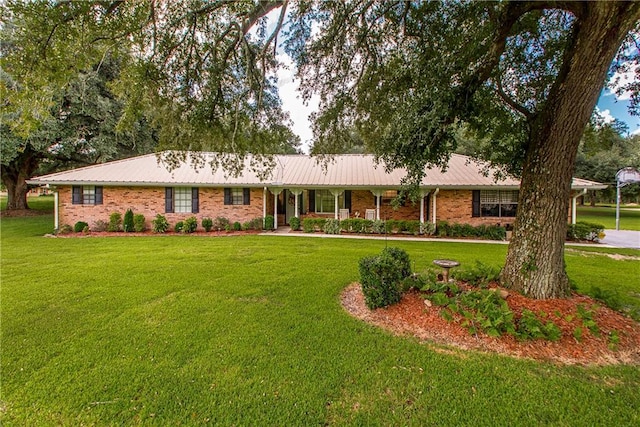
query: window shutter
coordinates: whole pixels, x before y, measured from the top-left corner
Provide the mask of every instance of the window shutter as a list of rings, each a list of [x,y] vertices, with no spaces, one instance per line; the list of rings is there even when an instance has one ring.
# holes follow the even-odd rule
[[[83,195],[81,186],[73,186],[72,189],[72,204],[82,204]]]
[[[345,190],[344,195],[344,208],[349,210],[350,212],[351,210],[351,190]]]
[[[96,186],[95,189],[95,203],[96,205],[100,205],[103,204],[103,187],[101,186]]]
[[[315,213],[315,190],[309,190],[308,195],[309,193],[309,212],[313,213],[314,211]]]
[[[424,198],[425,207],[424,212],[425,210],[425,222],[430,222],[431,214],[430,216],[431,200],[431,193]]]
[[[480,190],[473,190],[472,193],[472,217],[480,217],[481,215],[480,202]]]
[[[301,193],[298,197],[299,214],[305,214],[306,212],[304,208],[304,204],[303,193]]]
[[[171,187],[166,187],[165,190],[165,213],[173,213],[174,211],[173,198],[173,188]]]
[[[224,205],[230,205],[232,204],[231,195],[231,189],[229,188],[224,188]]]
[[[243,191],[243,204],[246,205],[250,205],[250,189],[248,188],[244,188]]]
[[[192,213],[199,213],[199,189],[196,187],[192,187]]]

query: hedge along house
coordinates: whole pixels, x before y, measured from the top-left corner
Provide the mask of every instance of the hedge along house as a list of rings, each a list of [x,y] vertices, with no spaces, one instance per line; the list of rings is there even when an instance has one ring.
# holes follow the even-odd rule
[[[291,217],[321,217],[341,219],[349,218],[418,220],[422,222],[447,221],[451,223],[505,225],[513,223],[517,208],[519,181],[512,178],[494,179],[493,172],[467,157],[453,154],[445,172],[438,169],[428,169],[420,187],[420,197],[416,203],[408,201],[395,210],[390,203],[397,195],[407,171],[398,169],[389,172],[370,155],[337,155],[325,165],[315,158],[301,155],[275,155],[275,167],[264,176],[251,170],[251,158],[245,159],[245,168],[238,177],[230,176],[220,168],[213,170],[208,161],[215,157],[213,153],[200,153],[206,162],[196,169],[188,162],[170,171],[160,160],[162,154],[151,154],[38,177],[27,182],[33,185],[45,185],[55,191],[55,227],[82,221],[92,224],[99,220],[107,221],[112,212],[124,213],[128,209],[145,216],[148,224],[158,214],[164,215],[171,224],[194,215],[200,220],[204,217],[226,217],[232,222],[243,222],[274,215],[276,226],[288,224]],[[587,191],[607,188],[603,184],[574,178],[572,200],[567,202],[569,217],[575,223],[575,200]]]

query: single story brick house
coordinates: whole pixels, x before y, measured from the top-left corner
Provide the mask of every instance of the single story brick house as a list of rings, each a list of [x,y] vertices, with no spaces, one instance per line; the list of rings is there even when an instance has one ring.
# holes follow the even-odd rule
[[[108,221],[110,214],[131,209],[137,214],[143,214],[149,223],[158,214],[163,214],[171,224],[191,216],[215,218],[221,216],[240,223],[269,215],[277,217],[276,226],[288,224],[291,217],[309,217],[419,220],[423,222],[447,221],[453,223],[504,225],[514,222],[517,206],[519,181],[510,177],[495,181],[491,170],[465,156],[453,154],[445,172],[437,168],[427,170],[420,186],[420,198],[416,204],[408,201],[397,209],[392,209],[391,202],[397,194],[406,171],[400,168],[389,172],[370,155],[336,155],[326,164],[306,155],[276,155],[274,161],[275,167],[265,176],[250,169],[252,158],[245,159],[245,168],[239,176],[231,176],[220,168],[213,170],[208,163],[216,154],[198,153],[205,162],[197,169],[188,162],[171,170],[160,160],[162,153],[140,156],[37,177],[27,182],[33,185],[44,185],[53,190],[55,197],[55,228],[80,221],[91,224],[98,220]],[[603,184],[574,178],[572,185],[572,200],[567,200],[568,216],[575,223],[575,200],[587,191],[607,188]]]

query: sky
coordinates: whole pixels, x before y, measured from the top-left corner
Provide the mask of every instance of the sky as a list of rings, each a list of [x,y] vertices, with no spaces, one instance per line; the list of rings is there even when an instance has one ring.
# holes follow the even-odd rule
[[[318,110],[318,97],[314,97],[305,105],[298,91],[298,84],[293,75],[293,65],[288,56],[279,54],[281,61],[288,65],[289,69],[283,69],[278,72],[279,89],[284,109],[288,111],[293,122],[293,130],[301,139],[303,151],[308,155],[313,135],[308,115]],[[610,120],[617,119],[627,124],[629,134],[640,134],[640,117],[630,115],[628,111],[629,101],[629,94],[617,95],[609,89],[604,89],[600,97],[596,107],[604,118]]]

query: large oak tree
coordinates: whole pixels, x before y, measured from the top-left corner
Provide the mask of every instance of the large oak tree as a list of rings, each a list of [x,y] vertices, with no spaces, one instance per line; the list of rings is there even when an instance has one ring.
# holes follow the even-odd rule
[[[47,85],[63,80],[74,64],[99,56],[113,46],[126,44],[138,56],[128,63],[118,88],[127,101],[129,117],[144,109],[155,111],[154,122],[159,124],[162,147],[238,152],[267,152],[286,128],[288,118],[282,111],[273,74],[278,65],[276,51],[279,37],[296,61],[305,97],[318,92],[322,103],[314,119],[315,153],[333,152],[355,131],[389,168],[404,167],[409,170],[408,185],[421,179],[425,165],[444,165],[455,146],[455,131],[463,121],[481,139],[492,141],[495,151],[489,159],[522,176],[518,215],[501,279],[509,286],[537,299],[564,296],[570,292],[563,257],[571,179],[579,142],[610,70],[638,60],[637,38],[640,2],[537,2],[301,1],[145,1],[135,2],[109,1],[7,3],[11,12],[22,19],[40,21],[41,27],[23,33],[26,48],[8,61],[29,83],[30,92],[9,101],[22,119],[15,120],[15,130],[30,128],[38,102],[44,93],[41,75],[51,75]],[[269,26],[265,16],[272,11],[277,14],[275,25]],[[639,82],[632,81],[635,106]]]

